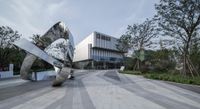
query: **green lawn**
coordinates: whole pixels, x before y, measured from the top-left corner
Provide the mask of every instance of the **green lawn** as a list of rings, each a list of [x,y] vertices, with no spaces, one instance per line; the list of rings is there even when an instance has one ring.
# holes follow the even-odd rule
[[[142,73],[138,71],[119,71],[120,73],[129,74],[137,75],[141,75],[146,78],[159,80],[170,81],[180,83],[189,84],[200,85],[200,77],[193,77],[195,78],[189,77],[185,77],[179,74],[166,73],[160,72],[154,72]]]

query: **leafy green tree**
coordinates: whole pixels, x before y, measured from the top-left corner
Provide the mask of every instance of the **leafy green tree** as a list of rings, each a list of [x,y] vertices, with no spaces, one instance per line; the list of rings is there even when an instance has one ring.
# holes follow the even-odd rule
[[[116,44],[116,48],[123,53],[125,52],[129,52],[127,51],[132,47],[132,43],[131,36],[129,35],[123,35],[116,41],[119,43]]]
[[[125,61],[125,53],[129,52],[127,51],[132,47],[132,43],[131,40],[132,42],[131,37],[130,35],[122,35],[117,41],[116,47],[121,53],[123,57],[123,64],[126,65],[124,64],[128,61]]]
[[[190,60],[190,54],[191,54],[190,50],[192,41],[197,40],[198,34],[200,27],[200,0],[160,0],[160,2],[159,3],[155,5],[157,12],[156,18],[157,18],[159,22],[159,26],[161,27],[164,36],[165,35],[170,36],[175,38],[179,44],[178,45],[179,50],[182,52],[183,60],[183,74],[185,75],[190,72],[193,77],[194,73],[198,74],[193,66],[193,65]]]
[[[153,38],[157,37],[158,33],[158,31],[156,29],[156,25],[154,21],[155,20],[151,20],[147,19],[147,20],[140,24],[133,24],[131,27],[130,25],[128,26],[126,34],[122,36],[130,37],[131,41],[130,40],[131,44],[130,44],[132,48],[135,53],[135,56],[137,60],[137,63],[135,65],[134,70],[140,70],[140,62],[143,61],[144,61],[144,54],[145,48],[151,47],[150,46],[154,43],[150,40]]]
[[[20,34],[16,31],[15,31],[11,28],[7,26],[1,26],[0,29],[0,66],[3,67],[7,67],[9,63],[11,63],[15,64],[15,62],[18,63],[17,61],[21,62],[15,57],[15,56],[19,54],[20,54],[21,51],[20,50],[15,48],[12,44],[15,40],[19,39],[21,35],[18,35]]]
[[[161,49],[159,50],[154,51],[152,50],[148,50],[144,51],[146,52],[146,55],[144,56],[148,57],[146,59],[146,64],[147,62],[149,63],[148,67],[151,68],[148,70],[151,70],[160,72],[165,71],[165,72],[170,70],[174,70],[175,66],[175,61],[174,57],[173,53],[174,55],[174,50],[166,49]]]
[[[12,47],[12,43],[16,40],[20,38],[21,35],[18,34],[18,31],[15,31],[11,28],[7,26],[1,26],[0,29],[0,47],[3,48],[8,48]]]

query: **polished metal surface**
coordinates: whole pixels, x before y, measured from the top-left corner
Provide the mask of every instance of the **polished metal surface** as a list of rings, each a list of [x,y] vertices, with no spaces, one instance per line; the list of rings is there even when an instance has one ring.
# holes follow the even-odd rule
[[[66,79],[68,74],[69,76],[72,69],[67,67],[66,62],[70,67],[73,60],[74,48],[73,36],[72,35],[68,28],[62,22],[58,22],[45,33],[41,38],[41,40],[44,42],[39,42],[34,44],[31,42],[25,39],[21,39],[14,42],[13,44],[22,49],[28,52],[22,64],[20,72],[21,78],[28,80],[30,80],[32,79],[29,73],[30,70],[32,65],[37,58],[39,58],[45,61],[54,66],[55,70],[57,74],[56,76],[56,80],[53,82],[53,86],[61,85]],[[55,48],[61,51],[62,52],[58,53],[63,55],[63,58],[57,55],[53,55],[57,53],[57,52],[49,50]],[[62,42],[54,45],[52,44],[58,40],[62,40]],[[65,62],[63,63],[59,62],[57,59],[62,60]],[[59,44],[63,44],[59,46],[58,47]]]
[[[52,65],[54,65],[55,62],[61,64],[63,63],[61,63],[57,60],[50,56],[45,52],[39,48],[34,44],[27,40],[23,38],[24,39],[21,39],[13,43],[16,45],[20,48],[24,50],[29,52],[30,54],[35,55],[35,56],[40,58],[41,59],[42,59]],[[29,57],[28,55],[27,57]],[[32,58],[31,56],[30,58]],[[26,59],[25,61],[27,61]]]

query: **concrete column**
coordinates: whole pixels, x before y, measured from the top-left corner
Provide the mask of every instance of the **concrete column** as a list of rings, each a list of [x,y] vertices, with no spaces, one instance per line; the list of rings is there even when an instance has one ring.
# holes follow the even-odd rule
[[[12,71],[13,73],[14,65],[13,64],[9,64],[9,71]]]
[[[10,76],[13,76],[14,75],[13,68],[14,70],[14,65],[13,64],[9,64],[9,70],[11,74]]]
[[[94,61],[92,61],[92,66],[91,66],[93,70],[94,68]]]
[[[106,62],[103,62],[103,66],[105,70],[106,68]]]

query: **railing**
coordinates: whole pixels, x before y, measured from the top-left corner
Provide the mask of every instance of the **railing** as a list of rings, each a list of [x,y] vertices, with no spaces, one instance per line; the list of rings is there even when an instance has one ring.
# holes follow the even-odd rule
[[[3,78],[8,78],[13,77],[13,64],[10,64],[9,66],[9,70],[7,71],[0,71],[0,79]]]
[[[93,55],[92,58],[93,59],[97,61],[103,61],[116,62],[120,62],[124,60],[122,58],[110,57],[97,56]]]

